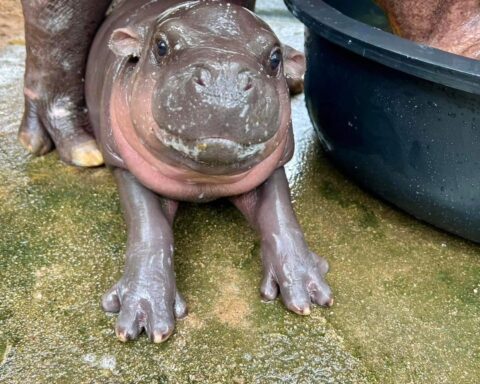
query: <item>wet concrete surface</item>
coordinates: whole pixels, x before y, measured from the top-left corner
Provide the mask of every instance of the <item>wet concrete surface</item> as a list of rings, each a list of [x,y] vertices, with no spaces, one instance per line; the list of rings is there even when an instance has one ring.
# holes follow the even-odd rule
[[[113,330],[115,317],[104,315],[99,306],[100,297],[122,274],[126,234],[113,179],[107,169],[83,170],[61,164],[55,152],[39,159],[29,156],[15,140],[23,106],[22,89],[24,46],[10,45],[0,51],[0,383],[452,383],[479,383],[480,371],[480,247],[434,229],[369,196],[345,178],[325,158],[316,139],[301,96],[292,100],[297,150],[288,170],[297,212],[312,250],[327,257],[332,267],[328,277],[337,297],[333,309],[316,308],[308,318],[288,313],[280,302],[264,305],[258,296],[261,272],[258,240],[235,208],[222,201],[205,205],[183,204],[175,226],[177,282],[189,305],[190,317],[178,323],[176,333],[164,345],[151,345],[145,337],[125,345],[116,340]],[[302,48],[303,27],[289,17],[281,2],[259,1],[259,11],[287,44]]]

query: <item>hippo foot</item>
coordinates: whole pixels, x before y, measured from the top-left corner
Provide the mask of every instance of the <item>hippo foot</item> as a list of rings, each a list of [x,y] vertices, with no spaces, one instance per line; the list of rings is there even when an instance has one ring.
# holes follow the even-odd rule
[[[261,294],[264,300],[272,301],[280,294],[285,305],[290,310],[301,315],[309,315],[311,303],[329,307],[333,304],[332,293],[324,278],[329,269],[327,261],[309,250],[303,238],[295,239],[286,237],[276,237],[270,241],[266,240],[262,246],[262,258],[264,269],[264,276],[261,287]]]
[[[142,282],[129,280],[124,277],[103,296],[102,303],[103,310],[110,313],[119,313],[115,330],[117,337],[124,342],[137,339],[143,329],[152,342],[159,343],[166,341],[172,335],[175,325],[175,319],[181,319],[187,316],[187,307],[185,301],[179,292],[171,288],[171,284],[158,279],[141,277]]]
[[[38,100],[33,101],[26,95],[25,111],[18,134],[20,143],[32,154],[38,156],[44,155],[56,147],[62,160],[67,163],[82,167],[95,167],[103,164],[103,157],[97,146],[93,137],[83,129],[86,119],[85,112],[77,112],[78,108],[66,98],[49,103]]]

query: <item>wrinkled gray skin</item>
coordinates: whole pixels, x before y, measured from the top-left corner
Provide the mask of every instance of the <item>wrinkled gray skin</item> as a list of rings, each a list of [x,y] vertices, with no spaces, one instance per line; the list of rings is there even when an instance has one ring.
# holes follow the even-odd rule
[[[179,201],[205,202],[224,197],[230,198],[261,236],[264,276],[261,286],[262,298],[273,301],[279,295],[290,310],[300,314],[309,314],[311,303],[328,306],[333,304],[330,289],[323,279],[329,267],[326,261],[309,250],[291,205],[290,192],[282,165],[290,159],[293,149],[288,90],[299,91],[303,87],[304,57],[299,52],[281,45],[268,26],[244,8],[219,2],[194,2],[129,0],[114,10],[102,25],[91,48],[86,80],[86,96],[91,123],[105,163],[113,168],[128,229],[125,275],[103,297],[102,305],[105,311],[119,313],[115,332],[121,341],[134,340],[144,329],[152,342],[163,342],[173,333],[175,320],[187,316],[187,305],[176,288],[174,276],[172,225]],[[40,28],[31,26],[39,1],[24,2],[28,51],[26,81],[27,114],[43,124],[23,123],[19,137],[44,151],[52,145],[50,138],[58,145],[62,142],[63,159],[75,163],[67,156],[71,149],[83,144],[82,160],[91,159],[90,137],[79,139],[71,134],[77,115],[63,105],[58,110],[51,106],[60,93],[47,81],[42,86],[42,80],[59,76],[49,64],[32,58],[43,43],[53,45],[54,38],[36,41],[31,32]],[[77,12],[72,19],[80,20],[88,43],[108,4],[86,1],[69,7]],[[69,132],[42,117],[41,104],[48,115],[62,116]],[[75,90],[75,75],[60,71],[65,78],[63,84]],[[28,97],[29,89],[37,89],[39,103]],[[76,38],[78,52],[83,52],[86,42]],[[75,40],[77,27],[72,25],[70,40]],[[252,2],[238,2],[252,7]],[[65,135],[68,145],[61,141]]]

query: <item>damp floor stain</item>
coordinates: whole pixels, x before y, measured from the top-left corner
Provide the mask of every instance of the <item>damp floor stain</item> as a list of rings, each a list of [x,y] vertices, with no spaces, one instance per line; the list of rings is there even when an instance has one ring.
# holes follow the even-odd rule
[[[153,345],[145,338],[124,345],[116,340],[113,330],[115,317],[104,315],[99,306],[100,297],[122,274],[126,234],[114,182],[107,168],[84,170],[62,164],[54,152],[40,159],[29,156],[15,140],[23,108],[22,89],[24,46],[10,44],[0,51],[0,382],[9,384],[32,383],[340,383],[478,383],[480,372],[480,247],[438,231],[369,196],[345,178],[325,158],[316,139],[301,96],[293,99],[293,118],[297,148],[292,162],[287,167],[296,210],[311,248],[329,259],[331,270],[327,277],[335,292],[335,306],[330,310],[315,308],[310,317],[300,317],[286,311],[281,302],[262,303],[259,296],[261,269],[258,240],[240,214],[224,200],[205,205],[183,204],[175,225],[177,282],[189,305],[190,317],[178,323],[172,339],[161,345]],[[259,1],[259,11],[285,42],[301,49],[304,28],[288,15],[280,1]]]

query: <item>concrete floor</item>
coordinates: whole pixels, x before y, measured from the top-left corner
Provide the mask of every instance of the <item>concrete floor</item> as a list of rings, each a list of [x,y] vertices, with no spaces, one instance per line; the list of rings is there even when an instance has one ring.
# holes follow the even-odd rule
[[[144,338],[124,345],[115,339],[113,329],[115,318],[104,315],[99,306],[99,298],[121,276],[126,235],[113,180],[107,169],[83,170],[63,165],[55,152],[39,159],[29,156],[16,141],[16,131],[23,111],[22,86],[24,48],[17,39],[0,52],[0,383],[9,383],[443,383],[480,383],[480,247],[436,230],[371,197],[349,181],[326,160],[313,133],[302,96],[293,99],[297,151],[288,171],[298,215],[312,250],[327,257],[332,267],[328,277],[337,298],[332,310],[316,308],[310,317],[300,317],[286,311],[280,301],[263,305],[258,296],[261,273],[258,241],[239,213],[225,202],[202,205],[183,204],[175,228],[177,281],[188,302],[191,315],[179,324],[173,337],[163,345],[152,345]],[[282,2],[259,0],[259,11],[286,43],[302,48],[303,27],[289,16]]]

